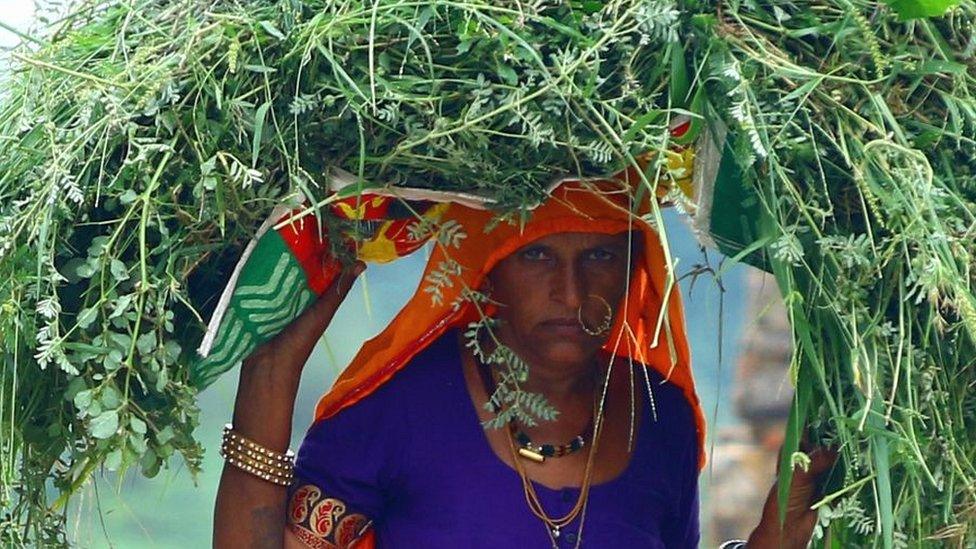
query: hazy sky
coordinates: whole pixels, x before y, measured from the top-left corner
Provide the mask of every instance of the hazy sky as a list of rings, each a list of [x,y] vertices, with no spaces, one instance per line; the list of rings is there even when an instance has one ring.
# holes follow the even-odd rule
[[[34,10],[34,5],[32,0],[0,0],[0,22],[21,30],[26,30],[28,26]],[[19,43],[20,39],[15,35],[0,27],[0,48],[8,48]]]

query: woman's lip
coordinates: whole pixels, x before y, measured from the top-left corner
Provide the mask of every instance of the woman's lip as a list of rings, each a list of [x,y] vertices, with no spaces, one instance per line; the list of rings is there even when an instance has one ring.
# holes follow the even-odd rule
[[[557,320],[547,321],[542,324],[546,331],[561,336],[582,336],[584,333],[579,323],[576,319],[568,320],[559,319]]]
[[[565,326],[579,326],[579,321],[574,318],[560,318],[546,321],[542,324],[548,325]]]

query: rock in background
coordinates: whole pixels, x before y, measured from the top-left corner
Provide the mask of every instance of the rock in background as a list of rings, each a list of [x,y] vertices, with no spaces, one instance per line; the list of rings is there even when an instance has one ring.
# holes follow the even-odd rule
[[[782,440],[793,391],[788,376],[788,367],[793,347],[787,315],[774,279],[768,274],[756,270],[750,272],[747,278],[748,306],[738,362],[733,387],[733,406],[738,420],[733,425],[721,428],[717,434],[712,461],[713,468],[707,516],[711,516],[712,547],[727,539],[746,538],[758,522],[766,496],[775,479],[776,459]]]

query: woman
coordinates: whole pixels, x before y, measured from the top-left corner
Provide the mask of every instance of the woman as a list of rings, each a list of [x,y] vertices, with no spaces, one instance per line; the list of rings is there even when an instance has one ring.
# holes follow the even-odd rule
[[[680,298],[668,281],[664,252],[654,230],[639,217],[650,205],[635,206],[618,185],[589,186],[569,183],[557,188],[524,225],[503,223],[493,227],[490,213],[452,204],[441,223],[461,227],[466,237],[438,244],[428,264],[426,280],[443,281],[435,272],[453,272],[452,282],[423,285],[388,328],[367,343],[316,409],[316,421],[305,436],[288,489],[232,466],[224,468],[215,511],[215,545],[223,547],[257,546],[316,547],[377,546],[470,547],[696,547],[698,543],[697,474],[704,462],[704,424],[691,373]],[[234,433],[279,453],[286,448],[301,368],[362,266],[355,266],[294,323],[244,362],[233,421]],[[808,472],[795,472],[785,529],[779,529],[774,489],[747,547],[805,547],[817,516],[811,510],[816,476],[832,462],[826,453],[817,453]],[[499,429],[482,429],[481,424],[507,412],[504,404],[487,405],[506,370],[482,364],[492,349],[510,349],[529,369],[520,391],[540,394],[560,412],[554,420],[530,425],[524,417]],[[473,348],[462,331],[484,314],[498,320],[493,332]],[[480,300],[472,291],[478,289],[490,299]]]

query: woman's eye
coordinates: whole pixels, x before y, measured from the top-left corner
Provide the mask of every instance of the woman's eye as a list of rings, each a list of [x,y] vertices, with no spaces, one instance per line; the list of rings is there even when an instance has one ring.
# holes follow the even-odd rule
[[[613,260],[616,256],[613,252],[603,249],[596,249],[590,251],[588,255],[588,259],[599,261],[608,261]]]
[[[543,260],[548,259],[548,255],[544,248],[530,248],[523,251],[521,255],[525,259],[534,261],[539,260]]]

